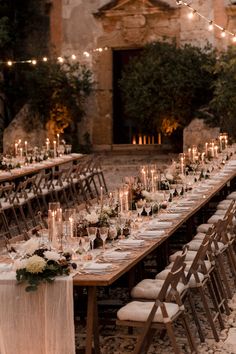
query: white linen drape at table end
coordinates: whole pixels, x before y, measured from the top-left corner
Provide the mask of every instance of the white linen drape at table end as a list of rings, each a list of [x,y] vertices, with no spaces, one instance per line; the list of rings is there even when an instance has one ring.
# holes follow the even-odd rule
[[[0,354],[75,354],[74,318],[73,315],[73,285],[71,276],[57,278],[53,284],[40,284],[37,291],[29,293],[25,292],[25,284],[17,285],[14,273],[9,273],[5,276],[0,273]]]

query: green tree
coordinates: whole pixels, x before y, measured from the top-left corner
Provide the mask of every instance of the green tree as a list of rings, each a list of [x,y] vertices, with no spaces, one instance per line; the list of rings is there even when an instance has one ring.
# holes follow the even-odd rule
[[[236,96],[235,92],[236,84],[236,48],[232,46],[227,49],[227,51],[220,54],[216,63],[214,70],[214,72],[217,77],[214,83],[214,94],[213,98],[210,103],[210,107],[213,114],[212,116],[209,116],[208,122],[216,126],[220,126],[221,130],[228,132],[235,140],[236,136],[235,124],[236,122]]]
[[[178,47],[175,42],[171,44],[165,41],[152,43],[146,46],[140,56],[133,59],[125,69],[120,83],[126,115],[135,122],[140,129],[150,130],[162,128],[166,134],[170,133],[179,126],[184,127],[191,121],[198,109],[207,104],[212,97],[212,85],[214,78],[211,68],[215,61],[215,55],[213,50],[209,46],[203,49],[189,45]]]

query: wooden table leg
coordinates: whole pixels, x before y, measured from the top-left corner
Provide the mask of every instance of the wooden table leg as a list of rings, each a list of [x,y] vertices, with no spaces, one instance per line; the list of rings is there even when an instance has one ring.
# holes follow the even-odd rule
[[[87,312],[87,316],[86,337],[86,354],[92,354],[93,350],[92,345],[94,341],[94,353],[96,354],[100,354],[99,336],[98,325],[98,316],[97,301],[96,286],[90,286],[92,287],[88,287],[88,297]]]

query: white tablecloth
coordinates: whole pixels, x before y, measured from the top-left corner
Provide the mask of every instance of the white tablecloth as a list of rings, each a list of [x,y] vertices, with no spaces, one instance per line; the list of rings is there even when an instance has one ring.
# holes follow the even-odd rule
[[[14,272],[0,273],[0,354],[75,354],[73,307],[73,285],[71,276],[57,278],[53,284],[40,284],[37,291],[28,293],[25,290],[25,284],[18,285],[16,281]]]

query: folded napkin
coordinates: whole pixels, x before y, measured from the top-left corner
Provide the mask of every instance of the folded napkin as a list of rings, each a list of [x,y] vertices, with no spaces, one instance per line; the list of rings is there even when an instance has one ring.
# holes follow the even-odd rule
[[[152,222],[149,225],[149,229],[155,230],[156,229],[163,229],[168,228],[172,226],[172,222],[168,221],[162,221],[156,220]]]
[[[87,263],[83,266],[83,270],[98,271],[103,271],[108,270],[112,268],[112,264],[110,263],[102,263],[90,262],[92,263]]]
[[[128,259],[130,257],[131,253],[129,252],[125,252],[111,251],[107,251],[109,252],[105,252],[103,256],[104,256],[104,259],[115,260],[121,260]]]
[[[186,200],[181,202],[180,201],[179,206],[189,206],[194,204],[194,201],[188,200]]]
[[[138,237],[143,237],[152,238],[159,237],[165,234],[166,233],[162,230],[145,230],[141,232],[138,235]]]
[[[174,213],[170,214],[166,213],[165,214],[161,214],[158,216],[159,220],[173,220],[178,218],[182,215],[180,214]]]
[[[189,211],[189,208],[191,207],[187,206],[176,206],[175,208],[175,212],[176,211],[180,212]]]
[[[130,246],[139,247],[143,245],[144,243],[144,241],[143,240],[131,239],[121,239],[123,240],[119,240],[118,244],[121,246]]]

